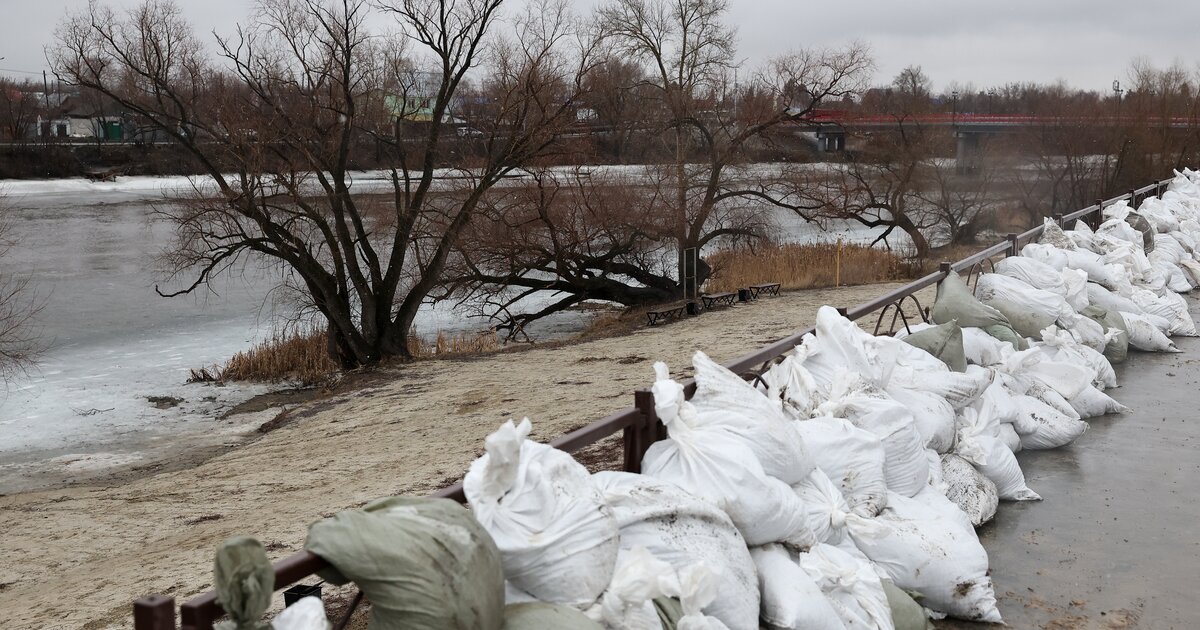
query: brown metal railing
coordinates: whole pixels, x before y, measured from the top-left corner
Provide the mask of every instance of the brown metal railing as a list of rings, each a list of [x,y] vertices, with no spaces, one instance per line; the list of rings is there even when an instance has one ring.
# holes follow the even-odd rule
[[[634,392],[634,406],[613,414],[554,440],[550,444],[566,452],[574,452],[623,431],[623,469],[630,472],[640,472],[642,457],[653,442],[666,437],[665,428],[655,414],[653,397],[648,388]],[[925,317],[915,293],[937,284],[951,273],[980,274],[993,257],[1016,255],[1022,246],[1039,238],[1045,225],[1039,225],[1023,233],[1009,234],[1005,240],[954,263],[942,262],[938,271],[862,304],[838,311],[848,318],[856,320],[880,310],[875,333],[891,308],[895,309],[892,324],[893,328],[899,316],[907,326],[907,315],[902,310],[905,300],[914,302],[919,317]],[[726,368],[749,379],[757,378],[799,343],[804,335],[815,332],[811,327],[725,364]],[[133,605],[135,630],[176,630],[175,601],[171,597],[153,595],[136,600]],[[212,630],[214,622],[224,614],[213,591],[209,591],[179,605],[181,630]],[[307,551],[301,551],[273,563],[276,589],[285,588],[328,566],[325,560]],[[1151,193],[1161,195],[1171,180],[1167,179],[1107,200],[1098,200],[1096,204],[1072,213],[1054,217],[1060,225],[1096,214],[1104,208],[1120,201],[1129,201],[1132,207]],[[435,492],[432,496],[465,502],[461,482]],[[684,383],[686,395],[690,398],[696,389],[694,379]]]

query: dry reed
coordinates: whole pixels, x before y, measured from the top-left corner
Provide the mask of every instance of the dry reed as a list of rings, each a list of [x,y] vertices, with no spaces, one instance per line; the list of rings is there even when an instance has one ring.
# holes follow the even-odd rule
[[[822,244],[785,244],[723,250],[705,258],[713,268],[713,273],[703,288],[710,292],[734,291],[752,284],[779,282],[783,289],[805,289],[831,287],[836,285],[856,285],[900,280],[912,277],[917,269],[903,258],[889,251],[853,244],[841,246],[839,275],[839,246],[835,243]]]
[[[192,370],[192,381],[220,381],[293,382],[305,385],[316,385],[328,382],[339,372],[339,366],[328,356],[326,332],[319,330],[279,333],[246,351],[237,353],[222,368]],[[428,340],[415,336],[410,337],[408,347],[413,357],[418,359],[483,353],[498,350],[500,346],[493,332],[449,334],[439,331],[433,340]]]
[[[338,365],[329,357],[325,332],[319,330],[301,331],[274,334],[270,339],[262,341],[246,351],[237,353],[214,376],[219,380],[274,382],[287,381],[310,385],[326,382],[338,372]]]

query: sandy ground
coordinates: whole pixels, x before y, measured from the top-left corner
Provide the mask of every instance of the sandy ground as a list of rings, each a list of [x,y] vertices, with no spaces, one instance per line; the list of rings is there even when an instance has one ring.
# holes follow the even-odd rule
[[[212,550],[226,537],[241,534],[257,536],[276,559],[301,548],[308,523],[379,497],[405,493],[423,494],[456,481],[482,449],[483,438],[506,418],[528,416],[533,420],[535,439],[548,440],[632,404],[632,391],[652,382],[652,361],[665,360],[677,372],[690,365],[690,355],[699,348],[723,362],[811,324],[819,305],[851,306],[899,285],[875,285],[792,293],[621,336],[544,349],[465,360],[428,361],[389,371],[366,387],[292,409],[288,423],[243,446],[182,469],[131,479],[0,497],[0,618],[4,629],[131,628],[130,603],[138,596],[159,592],[184,600],[210,587]]]

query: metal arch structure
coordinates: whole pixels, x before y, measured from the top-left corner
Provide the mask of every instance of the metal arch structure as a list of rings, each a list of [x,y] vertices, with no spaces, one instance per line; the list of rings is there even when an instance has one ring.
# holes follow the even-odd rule
[[[653,396],[649,389],[634,391],[634,405],[553,440],[550,445],[567,452],[574,452],[621,432],[623,442],[623,470],[639,473],[643,456],[651,444],[666,437],[666,428],[656,415]],[[938,283],[952,273],[971,273],[993,257],[1017,255],[1022,245],[1039,239],[1045,226],[1037,226],[1021,234],[1009,234],[1005,240],[954,263],[942,263],[939,270],[867,302],[838,311],[853,321],[890,307],[901,311],[904,301],[911,299],[925,318],[915,293]],[[225,614],[212,590],[176,606],[175,598],[153,594],[133,602],[134,630],[213,630],[213,624]],[[780,339],[723,366],[757,384],[762,383],[762,375],[803,340],[804,335],[816,332],[812,327]],[[300,551],[274,563],[275,589],[283,589],[329,566],[325,560],[307,551]],[[1096,219],[1105,207],[1125,200],[1135,206],[1138,199],[1163,192],[1171,180],[1163,180],[1063,216],[1061,220]],[[461,482],[435,492],[432,496],[465,502]],[[696,385],[693,379],[684,383],[685,396],[690,399],[695,393]],[[177,612],[181,626],[177,626]]]

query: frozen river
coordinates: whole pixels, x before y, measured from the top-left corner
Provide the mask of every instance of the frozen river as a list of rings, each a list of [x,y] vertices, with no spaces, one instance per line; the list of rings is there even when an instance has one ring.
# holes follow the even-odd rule
[[[182,442],[203,446],[238,441],[264,418],[220,419],[225,410],[266,390],[265,386],[186,384],[190,368],[218,364],[270,333],[280,311],[272,304],[270,289],[277,285],[279,271],[253,268],[218,278],[211,292],[168,299],[157,296],[153,288],[165,280],[155,259],[170,240],[170,226],[152,221],[155,203],[162,203],[163,187],[186,185],[186,179],[136,177],[109,184],[80,180],[0,182],[0,187],[12,212],[12,235],[17,242],[2,264],[29,277],[43,306],[37,320],[47,347],[35,370],[0,388],[0,494],[85,477],[99,469],[153,462],[179,449]],[[485,324],[442,307],[424,309],[415,325],[420,334],[479,329]],[[544,323],[542,335],[561,334],[578,325],[578,316]],[[807,241],[834,237],[795,225],[784,240]],[[183,399],[177,406],[161,409],[149,400],[152,396]],[[866,232],[846,230],[843,235],[853,241],[869,237]]]

